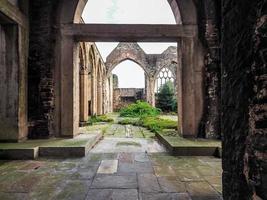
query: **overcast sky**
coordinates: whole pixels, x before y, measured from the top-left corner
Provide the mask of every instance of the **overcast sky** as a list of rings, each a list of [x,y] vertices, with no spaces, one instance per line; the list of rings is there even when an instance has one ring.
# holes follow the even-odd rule
[[[87,4],[84,11],[83,16],[85,23],[103,23],[126,24],[175,24],[174,16],[170,7],[167,0],[88,0]],[[125,88],[132,87],[140,88],[144,87],[144,72],[141,67],[134,63],[130,61],[125,61],[118,65],[113,71],[113,73],[118,75],[119,79],[119,87]],[[176,43],[138,43],[143,49],[146,53],[150,53],[157,54],[161,53],[165,50],[170,46],[176,46]],[[97,46],[104,60],[117,45],[119,43],[96,43]]]

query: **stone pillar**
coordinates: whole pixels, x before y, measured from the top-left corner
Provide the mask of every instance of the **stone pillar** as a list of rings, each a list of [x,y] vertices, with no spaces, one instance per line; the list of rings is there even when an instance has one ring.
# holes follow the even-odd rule
[[[91,111],[92,116],[97,114],[97,73],[94,65],[92,69],[91,80],[91,96],[92,94],[91,99]]]
[[[102,110],[102,114],[104,114],[108,113],[109,101],[109,85],[108,80],[105,76],[103,79],[103,84],[102,82],[103,88],[103,99]]]
[[[102,115],[103,113],[103,81],[101,75],[99,75],[97,83],[97,115]]]
[[[87,89],[88,95],[88,116],[92,115],[92,76],[91,71],[88,75],[88,86],[87,84],[88,91]],[[89,103],[90,101],[90,105]]]
[[[146,79],[145,77],[146,85],[145,83],[146,89],[145,88],[146,93],[146,101],[153,106],[155,106],[155,79],[154,77],[146,76],[145,75]]]
[[[203,76],[201,68],[203,67],[200,61],[201,57],[199,51],[200,53],[200,48],[198,48],[198,44],[195,38],[182,38],[178,44],[178,62],[177,79],[177,83],[178,109],[179,125],[178,129],[184,137],[196,137],[198,133],[199,124],[201,120],[203,109],[203,83],[202,76]]]
[[[88,109],[89,93],[89,89],[88,85],[89,79],[88,71],[86,70],[81,70],[80,75],[80,122],[86,122],[88,119]]]
[[[27,124],[27,58],[27,34],[26,29],[21,27],[17,25],[8,24],[2,25],[0,23],[0,91],[1,95],[0,106],[0,141],[18,142],[27,138],[28,131]]]
[[[60,108],[61,134],[59,134],[63,137],[73,137],[78,134],[79,122],[79,74],[78,51],[79,53],[78,43],[75,43],[72,38],[67,37],[63,37],[61,40],[61,78],[60,82],[61,84],[60,88],[61,92],[60,101]]]
[[[113,112],[113,76],[110,76],[109,81],[109,85],[110,95],[109,100],[110,98],[110,105],[109,112]]]

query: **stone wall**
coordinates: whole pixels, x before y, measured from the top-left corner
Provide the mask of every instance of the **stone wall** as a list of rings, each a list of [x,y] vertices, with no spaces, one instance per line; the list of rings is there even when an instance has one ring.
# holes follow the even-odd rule
[[[17,42],[17,30],[16,26],[12,25],[0,25],[0,90],[1,94],[0,103],[0,140],[12,140],[16,141],[18,138],[18,127],[17,123],[18,119],[17,112],[18,114],[18,104],[17,106],[18,98],[18,91],[19,85],[18,81],[19,71],[18,62],[17,45],[16,40]]]
[[[221,60],[220,53],[220,42],[221,12],[221,1],[206,0],[202,0],[198,7],[200,20],[199,27],[200,37],[206,49],[204,61],[205,67],[205,79],[204,77],[205,85],[205,107],[206,111],[203,116],[201,125],[200,130],[200,137],[204,137],[208,138],[219,139],[221,138],[220,121],[220,87],[221,76],[220,78],[221,71],[220,64]]]
[[[224,199],[241,200],[252,199],[252,194],[256,200],[257,196],[266,199],[266,133],[266,70],[266,30],[266,0],[244,0],[240,1],[232,0],[223,0],[222,33],[222,116],[223,154],[223,191]]]
[[[113,91],[113,107],[114,111],[118,111],[122,108],[126,107],[131,104],[136,102],[138,100],[144,100],[144,89],[140,88],[115,88]]]
[[[53,90],[54,83],[53,79],[54,59],[54,51],[55,41],[54,28],[55,18],[53,14],[56,9],[56,5],[57,1],[51,0],[44,1],[42,0],[30,0],[30,41],[28,77],[29,88],[28,92],[29,110],[29,119],[31,126],[29,132],[29,138],[46,138],[52,135],[54,101],[54,88]]]
[[[28,130],[27,105],[27,67],[28,45],[28,29],[27,8],[28,2],[24,1],[19,2],[20,7],[17,6],[18,1],[13,1],[1,0],[0,3],[0,92],[1,96],[0,101],[0,140],[6,142],[18,142],[27,139]]]
[[[253,62],[251,68],[252,77],[253,81],[253,95],[250,99],[249,115],[249,132],[246,143],[247,144],[245,158],[245,175],[254,196],[254,197],[258,196],[263,199],[267,199],[267,151],[267,96],[267,46],[266,48],[267,40],[267,0],[263,1],[258,1],[258,3],[255,7],[255,11],[257,12],[257,22],[254,33],[253,38],[254,47],[253,58]]]

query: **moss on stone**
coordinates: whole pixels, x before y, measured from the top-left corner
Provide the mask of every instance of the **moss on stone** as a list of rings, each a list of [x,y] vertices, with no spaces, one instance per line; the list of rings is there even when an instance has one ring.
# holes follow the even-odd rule
[[[183,138],[177,134],[177,135],[173,136],[175,135],[170,136],[170,135],[163,132],[164,133],[159,133],[161,137],[163,137],[171,146],[176,147],[221,147],[221,141],[217,140],[201,139],[191,139]]]

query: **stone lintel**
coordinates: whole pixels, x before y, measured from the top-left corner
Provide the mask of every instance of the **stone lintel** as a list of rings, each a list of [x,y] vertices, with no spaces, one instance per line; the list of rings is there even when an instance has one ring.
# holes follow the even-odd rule
[[[177,42],[180,37],[195,37],[197,34],[197,27],[194,25],[168,25],[154,24],[156,25],[148,24],[66,24],[61,26],[61,33],[66,36],[73,36],[75,40],[82,42],[136,42]]]

